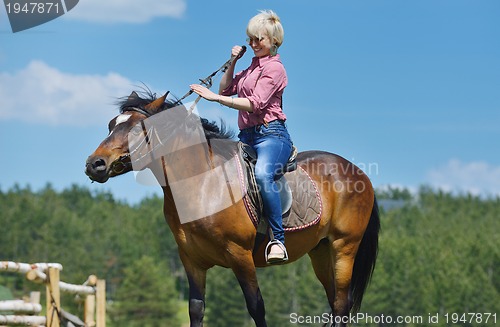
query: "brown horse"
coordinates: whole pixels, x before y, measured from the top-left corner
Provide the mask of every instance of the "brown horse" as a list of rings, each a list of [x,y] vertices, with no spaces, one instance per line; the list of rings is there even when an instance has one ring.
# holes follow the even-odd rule
[[[155,157],[151,155],[153,134],[149,133],[144,121],[153,115],[173,109],[175,102],[166,100],[166,95],[157,99],[153,95],[141,96],[134,92],[120,103],[120,114],[110,121],[108,135],[86,162],[86,173],[91,180],[103,183],[112,177],[146,167],[150,168],[162,186],[164,197],[164,215],[178,245],[178,251],[189,280],[189,311],[191,326],[202,326],[205,306],[205,290],[207,270],[216,265],[232,269],[243,291],[249,313],[257,326],[266,326],[264,305],[256,275],[256,267],[265,267],[264,244],[253,252],[257,229],[249,218],[242,200],[234,195],[232,204],[215,210],[224,196],[221,185],[237,183],[238,178],[230,168],[225,170],[226,179],[222,183],[213,178],[202,179],[188,178],[218,166],[225,158],[215,148],[225,144],[232,150],[234,142],[224,128],[201,118],[201,123],[207,142],[202,145],[187,145],[181,150]],[[324,287],[334,318],[331,325],[346,327],[349,314],[359,309],[363,295],[374,269],[378,247],[378,236],[380,225],[378,210],[373,188],[367,176],[352,163],[334,154],[317,151],[307,151],[297,155],[298,165],[309,174],[320,192],[323,208],[319,223],[302,230],[290,232],[285,234],[290,263],[308,253],[316,275]],[[141,131],[147,135],[140,150],[130,148],[130,135]],[[180,212],[199,212],[200,208],[211,214],[185,222]],[[133,151],[141,153],[140,158],[149,158],[136,168],[131,155]],[[173,199],[180,193],[187,199],[181,204]],[[174,133],[174,143],[183,145],[184,140]],[[193,115],[184,108],[178,112],[183,112],[187,121]],[[184,181],[182,192],[173,189],[180,181]],[[177,122],[169,126],[167,122],[162,129],[176,128]]]

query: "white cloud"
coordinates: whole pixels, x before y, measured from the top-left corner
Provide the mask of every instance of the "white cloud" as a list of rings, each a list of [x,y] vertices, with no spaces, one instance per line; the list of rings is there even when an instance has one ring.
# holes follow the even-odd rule
[[[68,19],[71,19],[102,23],[145,23],[157,17],[171,17],[178,18],[182,16],[186,8],[186,0],[143,0],[139,1],[135,0],[81,0],[76,7],[64,16]]]
[[[127,95],[130,91],[133,83],[121,75],[114,73],[109,73],[105,75],[75,75],[62,72],[41,61],[32,61],[27,67],[13,74],[0,73],[0,120],[15,120],[41,124],[78,126],[95,125],[101,125],[107,122],[116,112],[114,103],[117,98]]]
[[[495,166],[488,163],[479,161],[466,163],[456,159],[452,159],[447,163],[428,172],[426,177],[431,186],[450,192],[468,192],[474,195],[500,195],[500,166]]]

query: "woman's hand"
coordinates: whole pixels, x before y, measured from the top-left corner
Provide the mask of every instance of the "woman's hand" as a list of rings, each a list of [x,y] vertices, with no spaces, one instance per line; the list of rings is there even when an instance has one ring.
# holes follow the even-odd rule
[[[219,95],[211,91],[207,88],[204,86],[197,84],[194,84],[190,85],[191,90],[205,99],[209,101],[218,101],[219,97]]]
[[[242,56],[243,47],[238,45],[234,45],[231,51],[231,57],[236,57],[235,60],[235,61],[241,58],[240,55],[241,54]]]

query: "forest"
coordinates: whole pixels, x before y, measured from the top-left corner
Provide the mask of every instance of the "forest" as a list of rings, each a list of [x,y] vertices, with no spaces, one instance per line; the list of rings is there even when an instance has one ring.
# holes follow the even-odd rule
[[[35,262],[60,262],[63,266],[61,280],[80,285],[91,273],[106,280],[108,326],[143,327],[187,326],[187,281],[177,253],[176,245],[162,214],[162,199],[152,196],[134,205],[114,199],[110,193],[93,191],[76,185],[58,192],[49,185],[35,192],[28,187],[13,187],[7,190],[0,189],[0,261]],[[377,196],[381,205],[381,229],[378,260],[372,280],[365,295],[356,326],[494,326],[500,319],[500,198],[484,198],[466,194],[453,194],[422,187],[415,194],[403,189],[378,190]],[[290,265],[258,269],[259,281],[266,305],[266,315],[269,326],[322,326],[317,318],[325,318],[330,312],[323,289],[314,274],[307,256]],[[207,284],[206,327],[253,326],[245,307],[243,296],[231,271],[219,267],[209,270]],[[0,277],[0,299],[19,298],[40,287],[26,281],[21,274],[1,272]],[[83,311],[82,305],[71,296],[65,296],[61,302],[72,312]]]

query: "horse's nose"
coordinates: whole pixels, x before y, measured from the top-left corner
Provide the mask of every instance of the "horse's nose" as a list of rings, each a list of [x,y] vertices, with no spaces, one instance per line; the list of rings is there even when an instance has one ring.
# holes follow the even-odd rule
[[[93,170],[97,172],[105,171],[106,169],[106,161],[102,158],[97,158],[91,165]]]
[[[105,159],[101,157],[92,157],[92,156],[87,159],[86,164],[85,172],[87,176],[89,176],[92,180],[100,182],[106,179],[107,174],[107,164]]]

